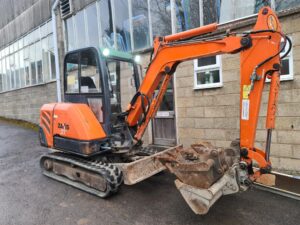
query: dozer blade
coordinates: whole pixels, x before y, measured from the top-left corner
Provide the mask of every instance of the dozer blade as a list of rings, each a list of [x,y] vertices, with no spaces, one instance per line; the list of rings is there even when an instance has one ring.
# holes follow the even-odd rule
[[[62,153],[53,153],[42,156],[40,160],[40,165],[43,170],[43,174],[51,178],[69,185],[99,197],[104,198],[118,191],[119,186],[122,184],[123,180],[122,172],[115,166],[101,162],[94,162],[86,160],[66,154]]]
[[[178,179],[175,182],[176,187],[180,192],[187,203],[196,214],[206,214],[210,208],[221,196],[238,192],[240,188],[238,181],[239,155],[239,150],[233,147],[225,149],[212,146],[210,143],[204,142],[203,143],[195,144],[188,149],[178,148],[176,152],[172,152],[169,154],[158,158],[168,169],[171,173],[175,174]]]
[[[113,165],[117,166],[118,168],[122,170],[124,179],[124,184],[129,185],[133,185],[146,179],[166,169],[166,167],[162,164],[158,158],[166,156],[170,154],[174,154],[177,150],[178,149],[182,148],[182,146],[175,146],[156,153],[154,154],[140,159],[129,163],[114,163]]]

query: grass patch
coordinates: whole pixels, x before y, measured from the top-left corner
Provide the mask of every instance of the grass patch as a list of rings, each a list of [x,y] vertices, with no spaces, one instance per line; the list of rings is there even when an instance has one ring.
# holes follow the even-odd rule
[[[38,132],[39,128],[39,126],[33,123],[21,120],[13,119],[11,119],[3,117],[0,116],[0,121],[1,121],[12,124],[28,129],[34,130],[34,131]]]

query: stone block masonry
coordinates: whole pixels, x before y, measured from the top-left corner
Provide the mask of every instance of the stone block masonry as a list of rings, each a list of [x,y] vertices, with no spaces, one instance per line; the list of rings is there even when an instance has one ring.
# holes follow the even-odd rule
[[[0,116],[7,118],[14,119],[22,120],[30,122],[37,124],[39,123],[39,111],[42,105],[46,103],[52,102],[56,102],[56,82],[51,82],[49,83],[20,89],[3,93],[0,94]]]

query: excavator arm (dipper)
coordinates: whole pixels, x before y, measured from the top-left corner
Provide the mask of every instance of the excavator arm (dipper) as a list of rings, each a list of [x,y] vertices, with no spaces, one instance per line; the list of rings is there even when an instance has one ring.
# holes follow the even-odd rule
[[[264,7],[259,11],[257,21],[252,31],[240,33],[228,33],[213,39],[203,35],[216,31],[218,28],[218,24],[212,24],[176,34],[163,37],[156,37],[154,41],[153,58],[150,63],[143,81],[138,91],[132,100],[128,107],[127,123],[130,127],[135,128],[135,139],[139,141],[142,137],[149,122],[155,115],[161,103],[169,82],[172,78],[178,64],[184,61],[210,56],[222,54],[231,54],[240,53],[240,151],[242,160],[246,161],[248,165],[254,160],[258,163],[260,168],[266,170],[270,170],[269,152],[270,152],[271,131],[275,126],[275,116],[279,89],[280,69],[280,53],[284,48],[287,38],[282,32],[279,21],[275,13],[268,7]],[[271,79],[266,125],[268,131],[266,149],[264,152],[254,146],[256,130],[258,119],[263,88],[267,77]],[[154,96],[155,90],[160,86],[158,94]],[[284,47],[280,46],[283,38]]]

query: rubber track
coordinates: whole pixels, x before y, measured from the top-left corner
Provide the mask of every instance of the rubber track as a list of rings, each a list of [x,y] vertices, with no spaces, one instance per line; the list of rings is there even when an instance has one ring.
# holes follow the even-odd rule
[[[108,197],[110,195],[117,192],[120,186],[123,182],[123,175],[121,170],[117,167],[111,164],[109,164],[99,161],[92,161],[88,160],[62,153],[51,153],[42,156],[40,160],[40,165],[43,170],[43,174],[49,177],[72,186],[102,198]],[[44,167],[44,163],[43,163],[46,159],[58,162],[61,162],[76,166],[78,168],[82,168],[82,169],[90,171],[99,175],[105,179],[107,183],[107,187],[104,192],[85,185],[85,184],[75,181],[68,179],[67,177],[58,175],[51,171],[47,171]]]

